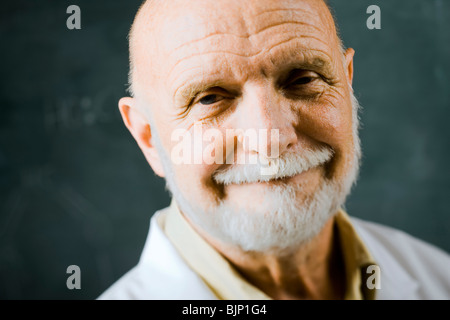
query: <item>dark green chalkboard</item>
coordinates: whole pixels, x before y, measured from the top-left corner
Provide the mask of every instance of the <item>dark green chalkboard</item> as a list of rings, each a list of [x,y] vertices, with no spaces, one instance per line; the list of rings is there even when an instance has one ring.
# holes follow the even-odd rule
[[[96,297],[137,262],[147,234],[149,219],[155,210],[167,206],[170,200],[162,180],[155,177],[131,136],[122,124],[117,108],[117,100],[125,94],[128,66],[127,33],[140,1],[91,1],[11,0],[2,2],[0,16],[1,51],[0,124],[0,299],[27,298],[91,299]],[[356,49],[354,90],[363,107],[361,136],[364,154],[360,180],[346,205],[351,215],[393,226],[450,251],[450,171],[447,164],[450,157],[450,0],[397,0],[393,1],[335,0],[333,4],[345,44]],[[82,275],[81,290],[67,290],[66,285],[66,267],[73,264],[80,266]],[[382,13],[382,30],[368,30],[366,8],[372,4],[380,6]],[[81,8],[82,30],[68,30],[66,8],[74,3]]]

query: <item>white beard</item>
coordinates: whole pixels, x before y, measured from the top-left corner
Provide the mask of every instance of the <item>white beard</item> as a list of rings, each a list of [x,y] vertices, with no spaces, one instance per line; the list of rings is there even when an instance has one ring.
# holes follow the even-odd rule
[[[158,135],[154,132],[155,144],[162,159],[168,188],[172,193],[181,211],[185,214],[198,226],[204,231],[225,244],[237,246],[245,251],[268,252],[275,252],[280,253],[292,251],[313,239],[323,228],[328,220],[334,216],[343,204],[358,176],[360,156],[361,152],[358,131],[359,122],[358,117],[359,104],[352,93],[353,115],[354,156],[348,167],[348,171],[342,181],[322,179],[317,191],[308,198],[299,206],[296,200],[296,193],[301,193],[302,185],[274,185],[267,190],[263,202],[259,205],[257,210],[253,209],[249,212],[244,208],[237,208],[223,200],[218,205],[202,209],[186,200],[177,185],[170,164],[170,160],[160,143]],[[233,181],[233,169],[230,174],[222,176],[223,181]],[[324,156],[322,149],[308,156],[315,157]],[[234,179],[241,179],[245,172],[237,170]],[[247,172],[260,172],[257,170],[250,170]],[[307,163],[309,159],[304,159],[303,163]]]

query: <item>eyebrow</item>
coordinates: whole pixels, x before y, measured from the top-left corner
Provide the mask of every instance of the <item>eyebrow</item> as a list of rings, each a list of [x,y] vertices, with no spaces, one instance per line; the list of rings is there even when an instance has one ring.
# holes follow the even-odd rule
[[[334,70],[332,60],[329,56],[322,51],[314,49],[306,49],[308,50],[299,51],[298,54],[299,56],[303,56],[303,58],[293,58],[292,55],[283,55],[278,61],[272,62],[278,73],[282,73],[288,70],[299,69],[309,70],[314,71],[318,73],[322,73],[324,77],[331,78]]]
[[[322,56],[326,55],[322,52],[317,50],[307,49],[304,54],[299,52],[297,56],[309,57],[298,59],[292,57],[291,51],[287,52],[281,57],[274,61],[271,59],[272,64],[275,70],[276,77],[280,77],[280,75],[289,73],[289,71],[297,69],[302,70],[310,70],[321,74],[326,78],[330,78],[332,73],[332,62]],[[175,105],[184,108],[198,95],[211,89],[217,87],[221,87],[225,89],[236,86],[232,84],[232,80],[221,77],[213,80],[204,79],[195,81],[187,81],[174,92],[174,99]],[[221,74],[220,72],[215,72],[214,78]],[[319,51],[312,55],[311,52]]]

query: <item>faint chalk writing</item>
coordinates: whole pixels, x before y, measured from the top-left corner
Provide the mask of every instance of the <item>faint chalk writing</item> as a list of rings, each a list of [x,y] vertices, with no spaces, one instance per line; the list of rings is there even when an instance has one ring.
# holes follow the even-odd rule
[[[116,103],[116,97],[111,94],[104,93],[100,93],[92,98],[87,96],[81,97],[66,97],[54,100],[47,100],[44,105],[44,124],[47,131],[58,131],[93,126],[97,124],[111,122],[114,118],[114,112],[111,110],[105,111],[103,106],[107,105],[110,106]]]

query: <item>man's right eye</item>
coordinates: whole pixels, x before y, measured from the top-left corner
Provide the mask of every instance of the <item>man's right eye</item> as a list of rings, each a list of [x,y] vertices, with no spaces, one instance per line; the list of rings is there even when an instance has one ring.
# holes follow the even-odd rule
[[[205,105],[209,105],[213,104],[218,101],[221,100],[217,94],[212,94],[205,96],[198,101],[200,104]]]

